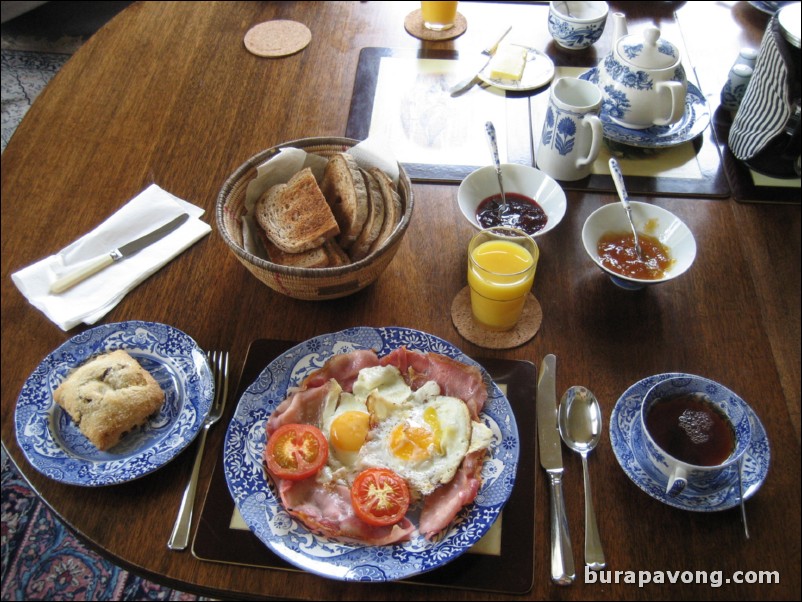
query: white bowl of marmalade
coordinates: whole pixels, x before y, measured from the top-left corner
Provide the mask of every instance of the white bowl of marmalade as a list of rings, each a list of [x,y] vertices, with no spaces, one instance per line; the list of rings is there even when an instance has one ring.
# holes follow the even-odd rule
[[[478,169],[468,175],[459,186],[457,197],[460,210],[468,221],[478,230],[498,226],[515,227],[534,237],[540,236],[554,229],[564,217],[567,205],[565,193],[555,180],[534,167],[518,164],[505,163],[500,166],[505,195],[506,208],[502,210],[501,197],[498,178],[494,166],[486,166]]]
[[[585,250],[591,258],[611,279],[619,287],[629,290],[638,290],[650,285],[672,280],[689,269],[696,257],[696,243],[693,234],[684,222],[667,210],[648,203],[631,201],[632,216],[641,248],[641,255],[636,254],[634,238],[623,204],[616,202],[605,205],[596,210],[586,219],[582,232],[582,239]]]

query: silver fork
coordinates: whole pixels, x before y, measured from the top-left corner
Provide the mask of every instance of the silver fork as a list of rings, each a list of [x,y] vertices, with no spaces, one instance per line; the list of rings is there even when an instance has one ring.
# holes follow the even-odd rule
[[[208,353],[211,363],[214,380],[214,399],[212,407],[203,425],[199,440],[192,472],[183,496],[175,525],[168,543],[168,548],[172,550],[184,550],[188,544],[198,478],[207,435],[209,430],[221,417],[225,408],[228,390],[228,367],[229,353],[224,351],[220,352],[214,351]]]

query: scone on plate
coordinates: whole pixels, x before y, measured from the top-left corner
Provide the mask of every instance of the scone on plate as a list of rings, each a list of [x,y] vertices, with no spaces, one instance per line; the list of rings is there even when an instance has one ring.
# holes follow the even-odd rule
[[[83,434],[100,450],[106,450],[116,445],[124,434],[145,423],[149,417],[160,409],[165,399],[164,393],[152,375],[124,350],[118,350],[94,358],[73,371],[54,393],[54,401],[67,412]]]

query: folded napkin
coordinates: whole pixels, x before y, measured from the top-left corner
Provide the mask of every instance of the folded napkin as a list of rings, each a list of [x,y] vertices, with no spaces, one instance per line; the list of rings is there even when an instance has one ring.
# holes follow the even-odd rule
[[[259,198],[274,185],[288,182],[292,176],[309,166],[319,184],[322,180],[328,159],[298,148],[288,147],[279,150],[277,154],[257,167],[257,176],[248,184],[244,204],[246,211],[242,217],[243,245],[246,251],[258,257],[267,259],[267,254],[261,241],[260,227],[253,216],[253,209]],[[367,169],[375,167],[380,169],[398,185],[399,169],[397,162],[391,153],[382,143],[372,139],[367,139],[344,151],[352,156],[361,169]]]
[[[128,292],[171,260],[211,231],[211,227],[199,219],[204,210],[173,195],[153,184],[138,195],[96,228],[59,252],[13,274],[12,278],[17,287],[32,304],[65,331],[81,323],[94,324],[118,304]],[[96,258],[161,226],[182,213],[188,213],[190,218],[176,230],[132,256],[115,263],[63,293],[50,294],[50,286],[57,279]]]

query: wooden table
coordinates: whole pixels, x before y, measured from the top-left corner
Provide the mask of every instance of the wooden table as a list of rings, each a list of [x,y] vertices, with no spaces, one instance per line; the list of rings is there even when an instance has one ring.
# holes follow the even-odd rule
[[[768,570],[779,583],[639,585],[626,583],[584,583],[581,552],[583,513],[580,458],[565,449],[566,495],[579,577],[574,585],[560,588],[549,581],[548,493],[540,466],[520,466],[519,471],[536,471],[535,584],[527,599],[799,599],[800,591],[800,205],[739,204],[731,199],[651,198],[690,224],[700,248],[693,268],[678,280],[637,293],[619,291],[591,264],[579,243],[584,218],[614,195],[568,192],[568,212],[557,230],[543,238],[535,291],[545,313],[541,330],[531,342],[509,351],[489,351],[462,339],[448,315],[452,298],[465,285],[464,252],[472,230],[457,214],[455,185],[415,184],[416,213],[400,251],[386,273],[370,288],[345,299],[318,303],[291,300],[269,290],[241,266],[215,231],[138,287],[104,318],[104,323],[137,319],[167,323],[189,334],[205,349],[231,349],[235,375],[241,369],[250,341],[261,338],[300,340],[352,326],[402,325],[426,331],[453,342],[471,356],[529,360],[537,364],[547,352],[558,355],[557,390],[581,382],[600,398],[606,426],[615,402],[629,385],[648,375],[679,370],[707,376],[734,389],[753,406],[765,426],[771,445],[771,468],[763,487],[747,504],[752,540],[744,541],[738,509],[717,513],[686,513],[657,502],[636,488],[618,466],[606,430],[591,460],[597,513],[610,571],[720,571],[724,578],[756,578]],[[194,455],[191,448],[161,470],[132,484],[89,490],[57,483],[34,471],[19,449],[14,432],[14,407],[24,381],[47,354],[81,329],[65,334],[25,300],[10,280],[10,274],[68,245],[152,182],[206,209],[211,222],[218,190],[235,167],[260,150],[297,137],[343,136],[361,47],[436,48],[476,52],[488,42],[488,33],[512,22],[534,27],[545,51],[559,55],[547,34],[545,5],[462,2],[468,32],[453,41],[426,44],[404,32],[404,17],[418,6],[413,2],[136,3],[98,32],[66,65],[33,106],[4,152],[2,175],[2,442],[34,489],[88,543],[121,565],[158,582],[216,596],[324,599],[487,599],[520,598],[454,589],[332,582],[312,575],[203,562],[165,547]],[[685,42],[712,107],[739,46],[759,44],[767,18],[745,3],[610,3],[629,14],[632,26],[650,17],[668,23],[678,9]],[[304,21],[314,34],[305,51],[285,59],[260,59],[244,51],[241,38],[252,25],[274,18]],[[199,490],[205,491],[226,430],[219,425],[208,440]],[[593,65],[610,46],[608,32],[584,60]]]

